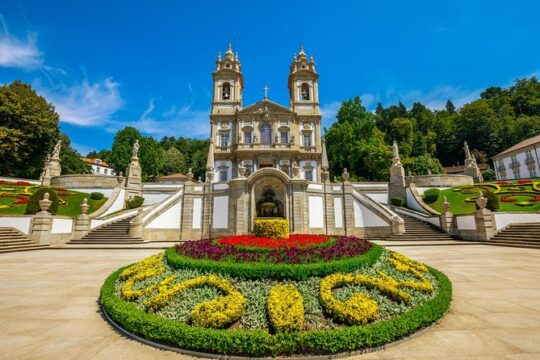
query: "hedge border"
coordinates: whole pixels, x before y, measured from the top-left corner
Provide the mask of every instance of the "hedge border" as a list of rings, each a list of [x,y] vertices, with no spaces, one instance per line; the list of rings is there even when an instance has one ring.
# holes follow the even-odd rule
[[[262,357],[300,354],[313,355],[328,355],[373,349],[401,339],[427,327],[446,314],[452,299],[452,284],[445,274],[433,268],[428,268],[440,285],[435,297],[398,317],[363,326],[355,326],[331,330],[283,333],[272,335],[261,330],[220,330],[192,327],[185,324],[158,316],[148,314],[131,303],[125,301],[115,295],[115,284],[124,267],[116,271],[107,278],[101,289],[99,301],[106,316],[120,327],[135,337],[141,337],[151,342],[172,345],[192,354],[202,353],[231,356],[250,357]]]
[[[165,252],[165,256],[166,260],[171,267],[178,269],[197,269],[249,279],[269,278],[278,279],[284,279],[303,280],[313,276],[319,277],[338,272],[350,272],[362,267],[371,266],[379,259],[383,252],[383,248],[373,242],[371,248],[365,253],[359,256],[343,259],[331,261],[303,264],[280,264],[260,262],[243,262],[219,261],[204,259],[195,259],[177,253],[174,247],[168,248]]]

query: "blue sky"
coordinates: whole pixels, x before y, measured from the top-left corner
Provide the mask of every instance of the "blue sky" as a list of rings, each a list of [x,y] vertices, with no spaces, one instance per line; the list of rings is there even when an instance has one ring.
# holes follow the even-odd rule
[[[270,99],[288,105],[287,76],[293,55],[302,43],[307,53],[314,55],[320,77],[320,97],[325,125],[331,124],[342,100],[359,95],[372,110],[379,101],[388,106],[401,100],[408,106],[418,99],[433,108],[441,108],[448,98],[461,105],[477,97],[480,91],[489,85],[508,86],[515,78],[540,74],[540,2],[536,1],[247,1],[24,1],[0,0],[0,84],[19,79],[32,84],[38,92],[54,104],[61,117],[61,127],[81,152],[110,147],[115,132],[127,125],[135,126],[145,134],[160,138],[165,135],[209,137],[208,115],[212,88],[212,76],[218,51],[224,52],[230,41],[239,53],[245,80],[244,105],[260,100],[263,95],[262,87],[268,84]]]

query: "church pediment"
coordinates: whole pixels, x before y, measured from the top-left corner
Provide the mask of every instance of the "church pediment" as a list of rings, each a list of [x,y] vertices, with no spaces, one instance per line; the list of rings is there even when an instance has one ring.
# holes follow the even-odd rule
[[[257,113],[293,113],[291,110],[281,105],[266,99],[261,101],[244,108],[239,112],[242,114],[250,113],[248,114]]]

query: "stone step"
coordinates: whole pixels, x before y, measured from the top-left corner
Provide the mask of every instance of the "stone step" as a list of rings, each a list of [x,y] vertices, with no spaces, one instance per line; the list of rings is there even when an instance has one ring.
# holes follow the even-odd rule
[[[506,236],[518,238],[525,238],[523,239],[532,238],[540,238],[540,233],[518,233],[506,232],[502,232],[496,235],[495,236],[495,237],[500,236]]]
[[[4,241],[9,241],[17,239],[27,239],[27,237],[23,235],[18,234],[14,234],[10,236],[0,237],[0,243]]]
[[[514,243],[510,242],[496,242],[488,241],[484,243],[487,245],[497,246],[516,247],[523,248],[540,249],[540,244],[534,244],[523,242],[518,242]]]
[[[27,244],[31,245],[36,243],[28,239],[25,240],[19,240],[5,241],[0,243],[0,248],[1,248],[12,245],[27,245]]]
[[[15,245],[7,247],[0,247],[0,253],[16,252],[23,251],[37,250],[49,248],[47,247],[49,246],[45,245],[31,244],[33,245]]]
[[[540,238],[532,239],[522,239],[510,237],[495,237],[491,239],[488,241],[501,242],[513,242],[532,243],[540,243]]]

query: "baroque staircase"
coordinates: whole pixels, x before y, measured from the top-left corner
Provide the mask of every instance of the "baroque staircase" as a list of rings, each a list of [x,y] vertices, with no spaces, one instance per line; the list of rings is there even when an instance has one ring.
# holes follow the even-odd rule
[[[135,216],[131,216],[99,227],[91,231],[81,239],[71,240],[68,244],[81,245],[91,245],[120,244],[139,244],[143,243],[143,239],[139,237],[134,237],[129,234],[130,222]]]
[[[13,228],[0,228],[0,253],[34,250],[43,249],[49,247],[46,245],[40,245],[35,242],[31,240],[24,234],[17,230]]]
[[[395,235],[395,234],[386,239],[390,241],[416,241],[435,242],[442,241],[440,242],[453,241],[460,238],[453,237],[444,232],[440,229],[426,222],[417,219],[413,217],[402,214],[398,214],[404,220],[405,230],[404,234]]]
[[[511,224],[486,242],[486,244],[513,247],[535,248],[540,250],[540,223],[519,223]]]

